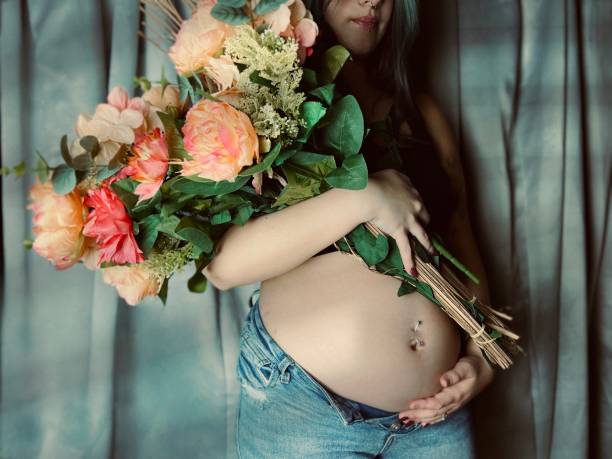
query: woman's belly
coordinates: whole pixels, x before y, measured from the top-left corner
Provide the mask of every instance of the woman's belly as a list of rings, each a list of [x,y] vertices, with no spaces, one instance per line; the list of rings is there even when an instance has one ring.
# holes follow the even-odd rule
[[[441,390],[439,379],[444,372],[453,367],[459,357],[461,342],[458,326],[436,305],[417,292],[396,297],[400,283],[398,279],[369,270],[361,261],[352,256],[337,252],[314,257],[291,271],[262,282],[259,299],[261,316],[266,329],[283,350],[325,387],[341,396],[390,411],[402,411],[414,399],[433,395]]]

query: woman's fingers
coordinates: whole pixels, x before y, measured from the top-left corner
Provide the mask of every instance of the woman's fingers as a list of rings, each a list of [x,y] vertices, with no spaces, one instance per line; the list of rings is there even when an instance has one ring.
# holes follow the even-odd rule
[[[408,230],[414,235],[430,254],[434,254],[435,250],[431,241],[427,233],[421,224],[417,220],[413,218],[409,223]]]
[[[399,250],[405,270],[413,276],[416,271],[416,267],[413,258],[413,254],[412,250],[408,236],[404,230],[402,229],[391,235],[395,240]]]

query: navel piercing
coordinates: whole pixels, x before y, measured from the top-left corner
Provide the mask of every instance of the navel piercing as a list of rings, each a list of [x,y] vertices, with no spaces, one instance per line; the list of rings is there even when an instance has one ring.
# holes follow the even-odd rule
[[[416,332],[418,328],[422,323],[422,322],[423,321],[419,320],[415,323],[415,326],[411,329],[413,332],[414,337],[410,339],[410,345],[412,350],[417,350],[425,345],[425,342],[421,339],[418,338]]]

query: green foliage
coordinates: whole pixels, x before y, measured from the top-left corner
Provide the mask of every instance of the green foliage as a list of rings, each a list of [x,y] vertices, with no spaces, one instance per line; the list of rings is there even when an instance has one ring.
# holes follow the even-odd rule
[[[216,19],[223,22],[233,25],[238,25],[247,23],[251,19],[244,12],[241,8],[233,7],[224,5],[224,2],[219,1],[213,7],[211,11],[211,15]]]
[[[322,126],[320,138],[320,144],[323,151],[330,151],[339,157],[344,158],[359,153],[364,137],[364,118],[358,103],[354,96],[346,95],[330,108],[322,122]]]
[[[281,5],[287,2],[287,0],[261,0],[258,4],[254,10],[254,13],[259,16],[269,13],[277,9]]]
[[[54,169],[52,177],[52,183],[54,191],[58,194],[64,195],[69,193],[73,190],[76,185],[77,181],[75,171],[73,168],[62,164]]]

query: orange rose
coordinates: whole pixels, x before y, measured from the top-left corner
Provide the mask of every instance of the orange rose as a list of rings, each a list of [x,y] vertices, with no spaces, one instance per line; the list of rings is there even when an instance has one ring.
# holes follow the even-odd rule
[[[119,296],[125,300],[129,305],[134,306],[143,300],[144,297],[157,295],[162,285],[143,264],[140,263],[132,265],[121,265],[108,267],[102,269],[103,278],[104,282],[115,287]]]
[[[183,129],[185,150],[191,155],[192,159],[178,162],[182,167],[181,175],[186,176],[194,175],[216,181],[224,180],[233,181],[244,166],[252,165],[254,158],[259,162],[259,142],[258,137],[247,115],[224,102],[218,102],[203,98],[188,111]]]
[[[36,236],[33,247],[36,253],[52,262],[58,270],[66,269],[78,262],[85,250],[85,243],[82,231],[87,214],[87,210],[83,203],[82,197],[75,190],[65,195],[60,195],[54,192],[50,180],[42,184],[36,177],[36,181],[30,190],[29,196],[32,201],[26,208],[33,210],[33,232]]]

